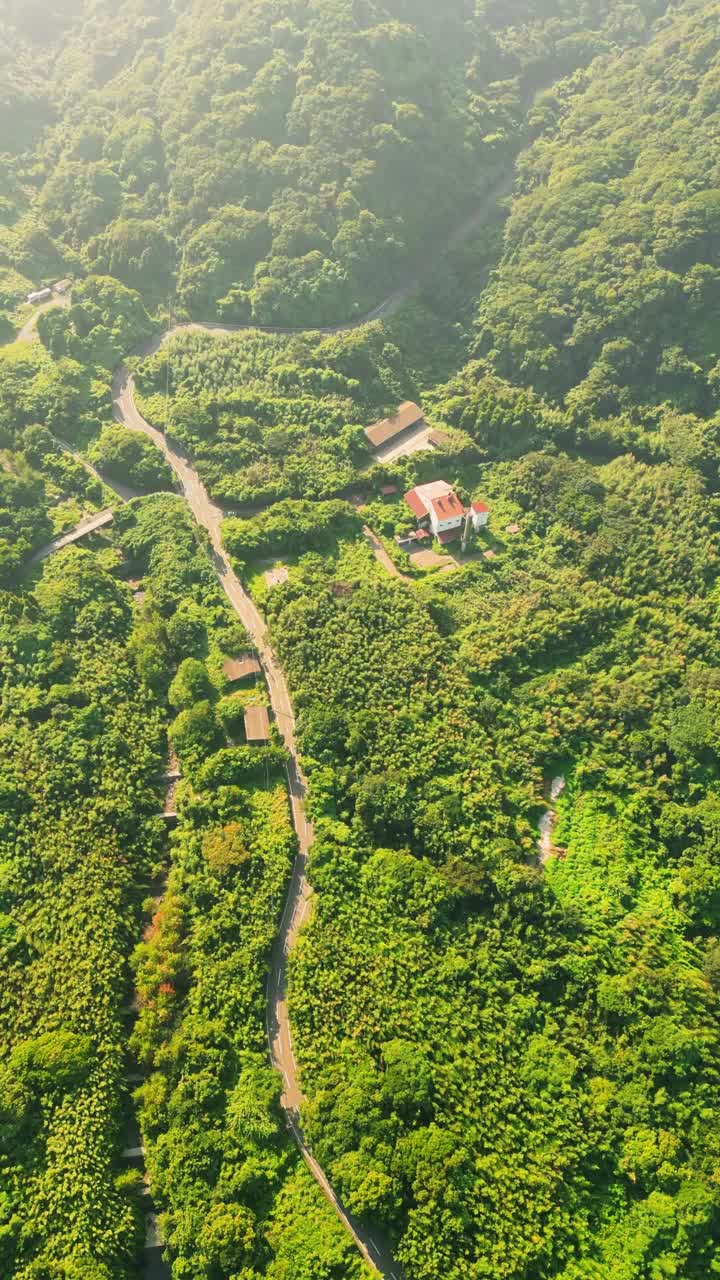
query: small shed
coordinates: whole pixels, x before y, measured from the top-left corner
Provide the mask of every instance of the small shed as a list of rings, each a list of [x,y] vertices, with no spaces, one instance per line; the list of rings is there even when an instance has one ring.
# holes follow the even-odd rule
[[[516,523],[512,523],[506,526],[506,532],[510,535],[517,535],[520,531],[520,525]]]
[[[432,447],[440,451],[446,450],[451,446],[452,442],[448,434],[435,428],[428,436],[428,441]]]
[[[228,681],[234,683],[243,680],[261,673],[261,666],[254,654],[250,653],[239,654],[236,658],[228,658],[223,664],[223,673]]]
[[[263,706],[251,706],[246,708],[244,716],[245,734],[248,743],[267,743],[270,739],[270,723],[267,708]]]
[[[163,817],[168,827],[175,827],[178,821],[177,806],[177,799],[176,801],[179,780],[173,779],[168,784],[166,790],[163,807]]]
[[[398,490],[398,486],[394,484],[387,484],[382,486],[381,493],[383,497],[389,497],[397,494]]]

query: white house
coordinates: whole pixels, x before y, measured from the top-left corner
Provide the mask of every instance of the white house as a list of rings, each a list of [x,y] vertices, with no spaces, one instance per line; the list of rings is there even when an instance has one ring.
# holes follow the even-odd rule
[[[28,304],[33,305],[47,301],[52,297],[52,289],[48,288],[46,288],[30,293],[27,298]]]
[[[451,487],[445,481],[438,481],[421,485],[405,494],[405,501],[421,525],[428,525],[437,539],[442,543],[450,542],[459,536],[465,513],[465,508]]]

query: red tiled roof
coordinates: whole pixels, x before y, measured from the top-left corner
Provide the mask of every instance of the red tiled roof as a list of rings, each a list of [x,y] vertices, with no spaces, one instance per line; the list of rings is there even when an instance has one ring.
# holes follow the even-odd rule
[[[410,509],[419,520],[427,517],[428,513],[426,506],[419,495],[416,488],[405,494],[405,500]]]
[[[444,497],[432,499],[431,504],[436,516],[440,520],[446,520],[451,518],[462,517],[465,513],[463,505],[460,501],[455,493],[452,491]]]
[[[424,529],[420,529],[416,531],[414,536],[416,541],[428,539],[431,536],[428,530]]]
[[[387,484],[382,487],[381,492],[383,496],[390,496],[396,494],[398,490],[397,486],[393,484]]]
[[[455,540],[460,536],[461,531],[459,526],[455,528],[438,532],[437,537],[438,541],[443,545]]]
[[[478,513],[488,513],[490,510],[489,506],[482,502],[472,502],[472,510]]]

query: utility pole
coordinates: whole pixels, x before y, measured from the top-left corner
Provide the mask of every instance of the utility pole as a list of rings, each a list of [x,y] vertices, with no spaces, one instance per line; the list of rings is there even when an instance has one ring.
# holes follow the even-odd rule
[[[461,543],[461,550],[462,554],[465,554],[469,540],[471,521],[471,510],[469,507],[466,513]]]

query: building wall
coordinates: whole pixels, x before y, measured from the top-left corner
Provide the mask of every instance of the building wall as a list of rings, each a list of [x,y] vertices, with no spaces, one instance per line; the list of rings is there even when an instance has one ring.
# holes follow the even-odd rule
[[[442,532],[455,528],[459,528],[462,524],[463,520],[462,516],[453,517],[445,520],[437,520],[433,512],[431,516],[431,523],[433,530],[436,534]]]

